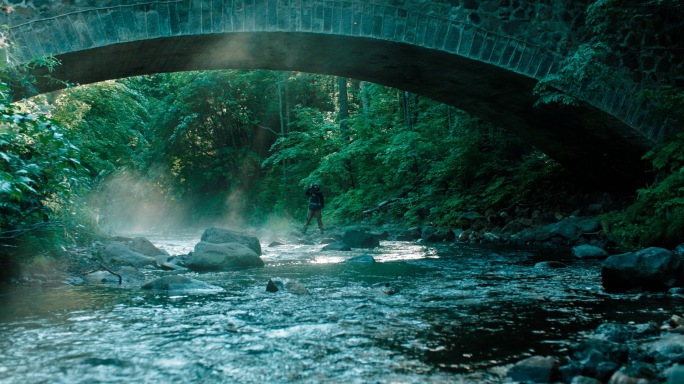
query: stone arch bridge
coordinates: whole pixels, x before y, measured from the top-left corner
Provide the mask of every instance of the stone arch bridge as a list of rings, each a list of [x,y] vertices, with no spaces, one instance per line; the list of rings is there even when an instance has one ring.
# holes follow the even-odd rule
[[[302,71],[343,76],[374,82],[413,92],[454,106],[495,123],[523,137],[582,178],[607,188],[632,188],[648,178],[641,156],[662,141],[667,132],[648,118],[648,111],[633,101],[629,92],[619,90],[584,102],[579,107],[536,106],[532,90],[540,78],[557,72],[562,58],[580,38],[586,1],[568,0],[361,0],[344,1],[322,0],[60,0],[8,0],[0,23],[8,25],[4,36],[13,44],[8,56],[11,65],[25,63],[36,57],[54,56],[62,62],[51,76],[73,83],[83,84],[138,75],[177,71],[240,68]],[[54,82],[39,82],[34,92],[50,92],[64,86]]]

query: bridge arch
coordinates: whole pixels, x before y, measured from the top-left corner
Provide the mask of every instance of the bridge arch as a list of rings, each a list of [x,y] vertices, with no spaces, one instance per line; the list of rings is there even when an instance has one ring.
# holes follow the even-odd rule
[[[15,48],[10,57],[14,63],[24,63],[38,56],[54,56],[62,62],[50,76],[69,82],[83,84],[138,75],[177,71],[236,68],[292,70],[350,77],[404,89],[452,105],[493,122],[523,137],[576,174],[607,187],[632,187],[647,178],[641,156],[660,141],[665,133],[645,123],[644,111],[625,94],[618,92],[571,108],[555,106],[536,107],[532,89],[541,77],[558,72],[564,39],[572,36],[577,10],[572,1],[553,0],[566,7],[563,14],[546,14],[547,22],[556,20],[560,35],[548,34],[529,39],[515,34],[514,15],[505,22],[491,15],[503,13],[491,4],[500,2],[458,0],[459,7],[448,7],[441,1],[406,0],[402,1],[258,0],[199,0],[131,1],[127,2],[99,1],[97,8],[52,8],[37,0],[24,0],[33,5],[31,17],[10,19],[7,34]],[[522,17],[541,10],[554,11],[529,2],[511,1],[510,13],[523,12]],[[56,82],[37,83],[36,92],[49,92],[64,86]],[[486,20],[492,31],[474,23]]]

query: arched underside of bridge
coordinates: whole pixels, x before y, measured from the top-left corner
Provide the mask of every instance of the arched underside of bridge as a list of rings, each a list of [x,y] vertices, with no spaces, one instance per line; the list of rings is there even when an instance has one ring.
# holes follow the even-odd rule
[[[244,32],[170,37],[115,44],[92,49],[72,52],[55,56],[63,63],[50,76],[73,83],[84,84],[139,75],[195,70],[234,69],[263,69],[297,71],[344,76],[399,88],[452,105],[498,125],[522,137],[570,170],[578,178],[601,188],[623,191],[640,185],[649,178],[642,157],[654,144],[614,117],[588,105],[576,107],[546,106],[542,108],[534,107],[535,99],[532,92],[537,80],[492,65],[442,51],[406,44],[367,38],[296,32]],[[54,83],[38,83],[39,92],[49,92],[63,87]]]

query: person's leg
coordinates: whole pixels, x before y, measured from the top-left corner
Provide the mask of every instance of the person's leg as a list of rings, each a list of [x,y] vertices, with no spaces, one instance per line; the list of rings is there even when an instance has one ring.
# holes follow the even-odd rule
[[[322,212],[322,210],[317,210],[315,214],[315,216],[317,220],[318,226],[321,233],[322,235],[323,231]]]
[[[305,235],[307,231],[311,221],[313,219],[314,215],[315,212],[310,209],[308,211],[307,218],[303,231],[303,232]]]

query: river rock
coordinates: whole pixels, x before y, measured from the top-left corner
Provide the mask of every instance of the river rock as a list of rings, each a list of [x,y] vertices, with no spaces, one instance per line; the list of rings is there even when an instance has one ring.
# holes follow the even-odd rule
[[[511,241],[518,244],[533,243],[555,242],[561,244],[572,244],[577,242],[583,234],[596,232],[599,228],[600,224],[596,219],[589,217],[581,217],[571,216],[558,222],[539,227],[528,228],[511,236]]]
[[[539,262],[534,265],[534,268],[541,269],[551,269],[566,268],[567,266],[566,264],[556,261],[546,261],[542,262]]]
[[[684,365],[679,364],[669,369],[667,376],[667,380],[666,384],[679,384],[684,383]]]
[[[352,264],[374,264],[376,261],[372,256],[368,255],[361,255],[363,256],[358,256],[350,258],[344,261],[345,263]]]
[[[427,226],[422,229],[422,237],[423,241],[428,242],[450,242],[455,240],[455,235],[453,231],[447,228],[439,228],[432,226]]]
[[[572,248],[572,253],[574,257],[581,259],[604,259],[609,256],[608,252],[601,248],[592,245],[586,244],[576,246]]]
[[[661,338],[653,342],[646,344],[645,348],[648,355],[657,363],[664,363],[668,365],[675,363],[684,362],[684,334],[666,333],[661,336]]]
[[[408,229],[400,231],[397,235],[396,234],[395,240],[400,241],[415,241],[421,238],[421,232],[420,228],[416,227],[413,227]]]
[[[147,266],[156,266],[157,263],[154,257],[144,255],[138,252],[131,250],[125,243],[119,242],[110,242],[101,251],[101,255],[103,260],[107,266],[129,266],[137,268],[141,268]]]
[[[352,248],[374,248],[379,246],[379,239],[375,236],[367,232],[362,231],[353,229],[345,232],[343,236],[342,241],[348,245]]]
[[[218,244],[202,241],[196,245],[193,253],[187,261],[187,265],[189,269],[197,271],[211,271],[250,267],[263,267],[264,263],[254,250],[240,243],[222,243]]]
[[[147,283],[142,286],[142,289],[151,290],[155,290],[175,292],[182,292],[186,293],[195,292],[209,293],[222,291],[222,288],[205,283],[205,282],[179,275],[172,275],[158,278]]]
[[[130,243],[130,249],[141,254],[154,257],[157,256],[169,256],[168,252],[159,249],[152,243],[147,239],[143,237],[134,237]]]
[[[271,279],[269,279],[268,283],[267,281],[266,291],[269,292],[273,293],[277,292],[282,288],[279,288],[277,284]]]
[[[656,373],[653,365],[644,363],[636,363],[629,366],[623,366],[610,377],[607,384],[646,384],[658,382]]]
[[[85,284],[92,285],[107,284],[105,285],[134,284],[138,284],[143,281],[144,281],[145,277],[142,273],[135,268],[128,266],[124,266],[113,270],[107,271],[103,269],[99,270],[83,275],[83,280]]]
[[[510,368],[507,374],[512,380],[521,382],[548,383],[553,382],[558,374],[558,363],[553,357],[535,356],[520,361]]]
[[[575,376],[570,383],[571,384],[602,384],[602,382],[601,381],[590,377],[580,376]]]
[[[306,295],[310,294],[307,288],[300,282],[296,280],[288,279],[269,279],[266,287],[266,291],[273,293],[280,291],[286,291],[294,294],[301,295]]]
[[[250,248],[259,256],[263,253],[258,238],[235,231],[219,228],[210,228],[205,230],[201,237],[201,241],[209,243],[219,244],[224,243],[240,243]]]
[[[632,252],[610,256],[603,264],[601,272],[603,286],[606,291],[613,292],[622,292],[634,289],[642,289],[652,291],[661,291],[666,292],[677,284],[682,263],[679,257],[671,251],[662,248],[652,247],[636,252]]]
[[[583,234],[590,233],[598,231],[600,224],[594,217],[581,217],[571,216],[554,224],[549,225],[548,228],[551,235],[557,235],[569,240],[575,240]]]
[[[351,247],[344,242],[334,242],[324,246],[321,250],[322,251],[351,251]]]

